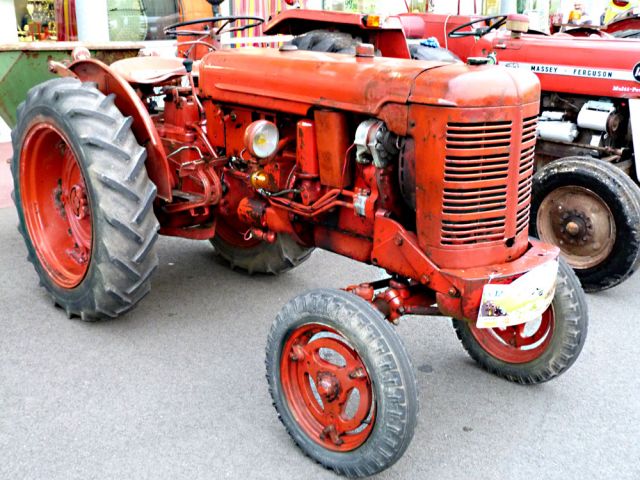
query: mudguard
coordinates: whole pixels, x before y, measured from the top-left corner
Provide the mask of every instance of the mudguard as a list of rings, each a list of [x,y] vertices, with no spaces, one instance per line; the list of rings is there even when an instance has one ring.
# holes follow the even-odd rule
[[[172,201],[172,178],[167,157],[160,137],[146,108],[134,90],[125,80],[106,64],[94,59],[81,59],[72,63],[68,68],[81,80],[87,82],[95,82],[98,89],[106,95],[115,94],[114,102],[123,115],[129,116],[133,118],[132,129],[138,142],[146,148],[148,156],[146,162],[147,171],[150,178],[157,188],[157,195],[168,202]]]

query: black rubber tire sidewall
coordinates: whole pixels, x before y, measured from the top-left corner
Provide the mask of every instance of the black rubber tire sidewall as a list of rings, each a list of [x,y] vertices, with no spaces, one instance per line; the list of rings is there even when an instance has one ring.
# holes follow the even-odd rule
[[[331,53],[354,54],[358,40],[354,38],[348,33],[325,30],[313,30],[294,38],[292,42],[299,50],[314,51]]]
[[[307,248],[297,244],[291,236],[284,234],[278,234],[274,243],[262,242],[254,246],[244,248],[232,245],[220,236],[216,236],[210,240],[216,254],[220,257],[232,268],[238,268],[251,275],[256,273],[278,275],[298,266],[309,258],[315,248]]]

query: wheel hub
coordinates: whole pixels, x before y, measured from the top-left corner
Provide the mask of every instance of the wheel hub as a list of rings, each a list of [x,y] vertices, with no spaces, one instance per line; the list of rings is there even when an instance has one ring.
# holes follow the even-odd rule
[[[329,372],[319,372],[316,380],[316,384],[317,390],[321,397],[322,397],[323,401],[332,402],[336,400],[340,391],[340,383],[336,376]]]
[[[572,211],[564,213],[561,217],[559,224],[559,230],[558,234],[567,244],[583,246],[592,241],[592,236],[593,224],[586,214],[577,210],[572,210]]]
[[[69,196],[71,211],[75,217],[79,220],[86,218],[88,214],[88,201],[85,189],[82,185],[76,184],[71,189]]]
[[[542,201],[538,210],[537,219],[538,236],[544,241],[558,246],[569,264],[575,269],[586,269],[594,267],[605,261],[612,251],[615,243],[616,233],[615,220],[606,202],[598,195],[589,189],[578,186],[564,186],[551,191]]]

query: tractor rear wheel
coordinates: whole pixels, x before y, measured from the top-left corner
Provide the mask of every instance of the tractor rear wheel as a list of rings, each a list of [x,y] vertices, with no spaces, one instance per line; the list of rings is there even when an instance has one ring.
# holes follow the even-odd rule
[[[583,157],[568,157],[551,162],[536,173],[533,180],[531,221],[530,233],[544,241],[559,246],[564,257],[577,274],[586,292],[605,290],[620,284],[634,272],[640,262],[640,188],[622,171],[610,163]]]
[[[467,352],[481,367],[489,372],[514,382],[525,384],[534,384],[546,382],[565,372],[575,361],[582,350],[586,337],[588,325],[588,315],[585,295],[576,276],[566,262],[560,259],[556,290],[551,306],[544,312],[540,318],[524,324],[503,328],[479,329],[472,322],[453,320],[453,326],[460,341]]]
[[[325,467],[350,477],[360,477],[377,473],[391,466],[403,455],[413,436],[418,408],[417,390],[413,367],[400,338],[378,310],[358,296],[339,290],[319,289],[299,295],[284,306],[271,328],[266,349],[266,365],[269,388],[278,416],[293,439],[303,452]]]
[[[355,47],[361,40],[355,38],[351,35],[347,33],[324,30],[313,30],[297,37],[292,40],[292,44],[300,50],[348,54],[352,55],[355,54]]]
[[[269,243],[253,238],[248,238],[241,230],[247,227],[236,228],[222,218],[217,221],[215,237],[210,240],[214,248],[214,252],[220,257],[233,269],[238,268],[250,274],[256,273],[277,275],[294,268],[308,259],[314,248],[306,248],[298,244],[289,236],[285,234],[278,234],[274,243]]]
[[[156,189],[149,179],[144,166],[147,151],[138,144],[131,130],[132,119],[122,115],[115,105],[113,97],[103,95],[94,85],[67,78],[48,81],[30,90],[25,101],[18,108],[17,126],[12,133],[14,154],[12,164],[14,184],[14,198],[19,218],[19,228],[27,247],[29,261],[33,264],[43,286],[69,317],[78,316],[85,320],[116,317],[132,308],[149,292],[151,275],[158,263],[154,245],[158,235],[158,223],[152,210]]]

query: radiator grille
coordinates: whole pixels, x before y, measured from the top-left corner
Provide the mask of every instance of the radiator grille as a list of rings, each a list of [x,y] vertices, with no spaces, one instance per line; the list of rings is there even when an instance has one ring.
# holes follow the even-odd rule
[[[528,228],[530,213],[530,200],[535,153],[537,117],[533,116],[523,119],[521,142],[513,138],[513,122],[507,121],[476,123],[451,123],[447,125],[441,241],[441,245],[462,245],[503,241],[508,237],[517,236]],[[507,209],[508,198],[513,198],[509,211],[516,212],[515,227],[512,220],[507,233]],[[517,182],[517,197],[508,195],[508,184],[515,188]],[[520,161],[516,170],[510,168],[510,159]],[[520,149],[518,154],[511,151],[517,144]]]
[[[535,153],[537,118],[535,116],[524,119],[523,126],[523,134],[520,161],[518,188],[518,201],[516,224],[516,236],[528,228],[530,212],[530,198],[532,187],[532,179],[534,167]]]
[[[507,200],[507,187],[512,130],[512,122],[508,121],[477,123],[451,123],[447,124],[444,182],[443,215],[441,238],[442,245],[459,245],[500,241],[505,237],[505,215]]]

